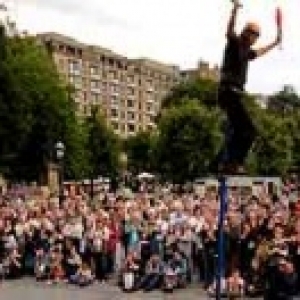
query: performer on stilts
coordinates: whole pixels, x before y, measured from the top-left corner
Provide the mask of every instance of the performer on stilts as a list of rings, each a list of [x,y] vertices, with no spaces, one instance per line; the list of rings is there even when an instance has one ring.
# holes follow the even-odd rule
[[[277,28],[277,34],[275,40],[271,43],[258,49],[251,48],[257,41],[260,35],[260,28],[258,24],[254,22],[247,22],[239,36],[235,31],[235,26],[237,15],[241,5],[238,1],[233,0],[233,9],[229,21],[226,34],[227,41],[221,72],[218,94],[218,103],[221,108],[226,114],[230,130],[230,134],[227,138],[216,160],[216,166],[217,170],[232,175],[244,173],[244,164],[247,154],[253,143],[257,134],[256,129],[247,111],[243,104],[242,99],[247,78],[248,66],[249,62],[265,54],[282,42],[282,36],[281,15],[277,14],[276,18]]]

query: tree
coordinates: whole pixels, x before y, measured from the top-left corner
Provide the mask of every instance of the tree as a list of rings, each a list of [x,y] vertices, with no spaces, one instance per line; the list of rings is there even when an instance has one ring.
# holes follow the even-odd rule
[[[283,115],[287,115],[291,113],[296,110],[300,110],[300,98],[293,87],[289,85],[285,85],[282,90],[269,97],[268,110],[272,112],[277,113],[283,116]]]
[[[53,61],[44,47],[37,44],[35,37],[23,37],[16,35],[7,37],[4,26],[1,32],[0,42],[2,57],[0,71],[1,90],[0,95],[0,138],[2,142],[0,149],[0,159],[1,171],[7,177],[13,180],[38,180],[49,161],[54,159],[54,145],[60,139],[66,146],[66,172],[69,176],[80,177],[85,164],[83,144],[84,134],[77,135],[81,130],[75,114],[74,106],[65,83],[61,81]]]
[[[221,140],[220,131],[220,119],[216,110],[210,110],[203,106],[201,106],[197,100],[185,99],[181,104],[170,108],[163,113],[158,125],[158,138],[155,155],[157,164],[157,168],[163,177],[171,179],[175,182],[180,183],[194,179],[198,176],[205,174],[210,162],[215,156]]]
[[[113,177],[117,175],[119,166],[120,149],[120,145],[119,141],[117,137],[114,133],[111,128],[108,127],[103,116],[100,111],[93,107],[91,117],[87,118],[86,123],[89,139],[88,137],[87,149],[89,150],[90,164],[89,162],[91,176],[94,178],[99,175]]]
[[[252,153],[249,158],[249,165],[253,173],[261,175],[282,175],[286,173],[292,164],[292,152],[293,142],[289,127],[287,120],[283,118],[281,119],[274,115],[270,114],[265,114],[261,116],[259,127],[259,134]]]
[[[217,83],[209,79],[198,79],[192,80],[185,82],[179,84],[175,86],[162,102],[162,109],[166,109],[174,106],[181,105],[185,101],[189,101],[189,99],[197,99],[201,104],[206,106],[210,108],[215,107],[217,102]]]
[[[154,133],[152,132],[143,131],[138,133],[134,136],[129,137],[125,142],[125,146],[128,160],[129,171],[134,174],[138,174],[144,171],[152,172],[153,166],[153,154],[152,156],[154,145]]]
[[[292,141],[292,157],[291,168],[298,171],[299,173],[300,167],[300,151],[299,153],[300,145],[300,134],[299,136],[300,128],[300,111],[296,110],[289,115],[285,117],[287,124],[288,132],[287,134],[291,137]]]

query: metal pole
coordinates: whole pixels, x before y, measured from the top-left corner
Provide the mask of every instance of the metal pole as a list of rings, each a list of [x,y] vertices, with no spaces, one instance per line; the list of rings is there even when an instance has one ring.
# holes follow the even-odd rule
[[[219,180],[220,183],[219,187],[220,203],[219,215],[218,226],[218,232],[217,257],[217,261],[216,284],[216,300],[220,300],[221,298],[221,282],[223,277],[224,279],[225,267],[224,242],[224,223],[227,206],[227,180],[226,176],[222,176]]]
[[[64,201],[64,172],[63,159],[60,159],[59,164],[59,206],[61,207]]]
[[[93,173],[90,179],[90,199],[93,204],[94,196],[94,178]]]

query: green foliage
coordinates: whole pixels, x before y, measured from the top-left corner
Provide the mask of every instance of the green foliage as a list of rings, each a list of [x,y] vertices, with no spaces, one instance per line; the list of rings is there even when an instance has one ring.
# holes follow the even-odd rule
[[[250,155],[249,160],[250,170],[254,171],[255,174],[266,175],[281,175],[286,173],[289,169],[292,163],[292,152],[293,142],[291,134],[290,135],[289,125],[286,119],[280,119],[273,115],[269,114],[264,114],[260,120],[259,133],[257,140],[254,146],[252,155]]]
[[[283,116],[284,115],[289,115],[295,111],[300,109],[300,98],[293,87],[288,85],[285,85],[282,90],[277,93],[276,93],[270,97],[268,107],[269,111]]]
[[[157,168],[163,177],[171,179],[175,182],[181,183],[187,180],[191,180],[207,172],[208,165],[215,155],[219,146],[221,138],[219,129],[220,125],[220,118],[215,110],[209,110],[205,107],[200,105],[198,101],[185,99],[182,104],[170,108],[164,112],[158,125],[159,133],[155,156],[157,160]]]
[[[189,99],[196,99],[202,104],[206,106],[211,108],[216,106],[217,94],[217,85],[214,81],[207,79],[196,79],[190,81],[184,82],[174,87],[164,100],[162,104],[162,109],[166,109],[175,106],[183,104],[185,101],[189,101]]]
[[[5,36],[5,31],[2,31],[0,46],[3,57],[1,61],[0,76],[1,87],[0,100],[0,137],[1,141],[0,154],[0,165],[2,173],[7,177],[16,180],[38,180],[49,161],[54,159],[54,145],[59,140],[63,141],[66,146],[66,174],[71,177],[80,177],[85,165],[83,149],[84,135],[76,118],[74,108],[65,86],[60,80],[54,64],[51,58],[43,47],[38,45],[35,38],[14,36],[9,38]]]
[[[299,135],[300,129],[300,111],[298,110],[293,112],[289,115],[289,116],[285,118],[287,123],[288,133],[292,140],[292,159],[291,168],[299,171],[300,169],[300,150],[299,152],[300,146],[300,133]]]
[[[134,174],[138,174],[146,171],[151,172],[153,168],[153,162],[154,158],[152,154],[153,154],[153,150],[155,145],[155,136],[153,132],[142,131],[138,133],[134,136],[129,137],[125,142],[125,146],[128,160],[129,171]]]
[[[112,130],[108,127],[102,114],[98,110],[94,109],[92,111],[91,117],[86,119],[86,124],[88,131],[88,141],[87,148],[89,151],[89,157],[90,175],[94,177],[99,175],[104,176],[116,176],[118,172],[119,167],[120,147],[120,143],[117,137]]]

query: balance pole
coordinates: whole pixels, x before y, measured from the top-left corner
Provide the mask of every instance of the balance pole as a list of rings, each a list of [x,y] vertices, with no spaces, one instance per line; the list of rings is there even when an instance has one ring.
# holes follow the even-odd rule
[[[217,238],[217,261],[216,284],[216,300],[220,300],[221,298],[221,283],[223,277],[224,279],[225,271],[225,263],[224,230],[224,226],[225,216],[227,208],[227,198],[228,194],[227,177],[224,175],[219,178],[219,198],[220,198],[218,227]]]

